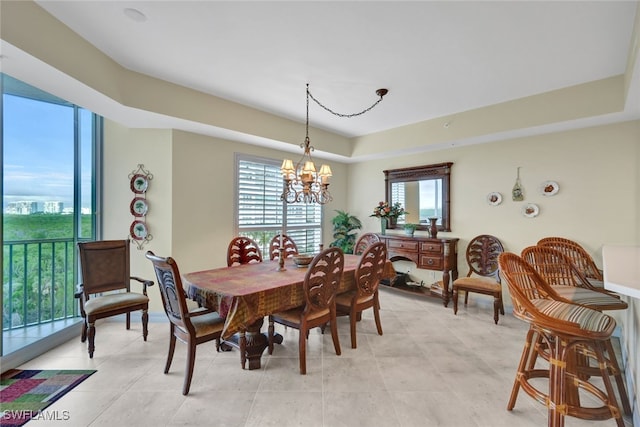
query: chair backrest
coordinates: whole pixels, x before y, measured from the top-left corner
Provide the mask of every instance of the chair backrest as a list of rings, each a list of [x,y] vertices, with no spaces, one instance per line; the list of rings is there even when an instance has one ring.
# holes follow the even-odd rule
[[[308,317],[311,313],[328,310],[334,302],[337,290],[341,279],[344,266],[344,255],[341,249],[336,247],[332,247],[323,251],[316,255],[309,265],[304,281],[304,291],[306,306],[305,304],[304,315]]]
[[[581,287],[593,289],[593,287],[584,276],[564,253],[549,246],[531,246],[522,250],[521,257],[537,271],[540,275],[548,284],[553,286],[557,285]]]
[[[233,238],[229,244],[227,254],[227,263],[229,267],[234,265],[245,264],[255,262],[262,262],[263,260],[261,250],[255,241],[250,238],[241,236]]]
[[[195,329],[188,317],[184,315],[189,312],[186,302],[186,296],[184,291],[178,266],[174,259],[170,257],[165,258],[157,256],[151,251],[148,251],[145,256],[152,262],[157,279],[158,287],[160,291],[164,309],[169,321],[184,331],[195,334]]]
[[[589,253],[579,244],[570,240],[561,238],[545,238],[538,241],[537,245],[542,246],[551,247],[564,253],[585,277],[603,281],[603,277],[602,273]]]
[[[93,294],[118,290],[130,290],[130,240],[101,240],[103,241],[79,242],[78,244],[82,278],[82,283],[83,291],[86,297]]]
[[[269,254],[270,260],[275,260],[273,259],[279,258],[280,242],[282,236],[282,246],[284,249],[284,257],[288,258],[298,254],[298,249],[296,244],[289,236],[285,235],[278,234],[272,238],[269,245]]]
[[[380,242],[380,238],[376,234],[372,233],[363,233],[358,239],[354,247],[354,254],[359,255],[363,254],[366,249],[373,244]]]
[[[505,251],[499,239],[491,235],[480,235],[473,238],[469,243],[466,250],[466,260],[469,267],[468,277],[474,273],[480,276],[487,277],[492,277],[500,281],[498,260],[498,256]]]
[[[513,289],[517,295],[521,295],[528,300],[543,299],[550,298],[556,294],[532,266],[517,255],[509,252],[502,252],[498,258],[499,266],[501,274],[506,280],[510,291]]]
[[[372,295],[378,290],[379,283],[382,278],[382,276],[387,258],[387,249],[385,243],[379,242],[368,246],[362,255],[356,270],[355,275],[357,294],[357,298]]]

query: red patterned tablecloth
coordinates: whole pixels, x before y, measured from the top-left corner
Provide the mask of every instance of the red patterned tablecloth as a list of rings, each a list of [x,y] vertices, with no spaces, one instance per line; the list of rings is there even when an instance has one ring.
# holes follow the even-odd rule
[[[304,297],[302,286],[307,269],[297,267],[290,258],[285,263],[286,271],[278,271],[278,260],[220,268],[184,274],[183,279],[185,291],[189,297],[204,306],[216,310],[226,319],[223,337],[228,338],[236,332],[244,330],[261,318],[270,314],[304,305]],[[347,292],[354,287],[354,276],[360,257],[356,255],[345,255],[345,262],[342,279],[337,293]],[[389,278],[395,274],[392,264],[388,261],[384,276]]]

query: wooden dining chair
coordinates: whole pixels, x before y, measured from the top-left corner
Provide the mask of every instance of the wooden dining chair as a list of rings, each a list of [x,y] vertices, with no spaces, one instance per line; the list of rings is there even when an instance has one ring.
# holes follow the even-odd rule
[[[81,335],[81,341],[85,342],[88,337],[88,351],[90,358],[93,358],[95,347],[96,320],[126,313],[126,329],[130,330],[130,312],[141,311],[142,317],[142,334],[145,342],[148,338],[148,304],[147,287],[152,286],[155,282],[130,275],[130,240],[102,240],[102,241],[80,242],[78,244],[82,281],[79,285],[75,297],[79,299],[80,313],[84,320]],[[132,280],[142,284],[142,292],[132,292],[130,284]]]
[[[186,366],[182,394],[188,395],[190,388],[194,369],[197,345],[215,340],[216,352],[220,347],[220,339],[224,325],[224,320],[215,311],[201,308],[190,311],[187,306],[186,297],[177,263],[170,257],[165,258],[156,256],[153,252],[148,251],[145,257],[152,262],[156,275],[165,312],[170,322],[170,337],[168,354],[165,366],[164,373],[168,374],[175,350],[176,338],[188,346]]]
[[[228,246],[227,255],[227,264],[230,268],[231,266],[263,261],[262,252],[257,243],[249,237],[240,236],[232,239]]]
[[[285,235],[277,234],[271,240],[269,246],[269,256],[270,260],[275,260],[273,259],[279,258],[280,252],[281,242],[282,240],[282,246],[284,250],[284,257],[287,258],[295,256],[293,255],[298,255],[298,248],[294,240],[292,240],[289,236]]]
[[[366,249],[373,244],[381,241],[377,234],[373,233],[363,233],[358,239],[354,247],[354,254],[359,255],[363,254]]]
[[[566,415],[589,420],[601,420],[614,418],[619,427],[625,427],[610,377],[610,366],[615,357],[610,340],[616,325],[612,317],[582,305],[572,303],[556,294],[532,266],[516,254],[506,252],[499,255],[499,268],[507,284],[513,304],[513,315],[530,324],[507,409],[513,410],[520,389],[547,406],[549,426],[563,426]],[[588,381],[588,376],[579,375],[576,356],[579,351],[587,351],[596,361],[605,390]],[[544,342],[548,353],[548,368],[544,369],[528,363],[538,355],[533,344],[539,338]],[[595,407],[591,401],[588,406],[581,406],[578,389],[601,401],[603,406]],[[536,378],[548,378],[547,390],[541,390]]]
[[[349,315],[350,323],[351,347],[357,349],[356,328],[356,324],[362,312],[369,308],[373,309],[374,317],[378,334],[383,335],[380,318],[379,309],[380,308],[378,290],[379,284],[382,277],[387,259],[387,251],[385,243],[377,242],[367,247],[361,257],[355,272],[355,290],[337,295],[336,300],[336,305],[338,313]]]
[[[278,323],[299,330],[299,356],[300,374],[306,374],[306,344],[309,330],[318,327],[323,327],[326,323],[330,324],[331,333],[335,351],[337,355],[341,355],[341,350],[338,335],[336,315],[336,293],[341,279],[344,266],[344,255],[341,249],[335,247],[324,250],[316,255],[309,265],[303,282],[304,298],[305,302],[304,306],[269,315],[268,338],[268,351],[271,355],[273,351],[274,335],[275,330],[274,323]]]
[[[466,250],[466,258],[469,269],[467,276],[455,280],[452,285],[453,295],[453,305],[454,315],[457,314],[459,293],[461,291],[465,292],[465,297],[464,304],[467,305],[469,293],[476,293],[493,296],[494,300],[494,323],[497,324],[499,319],[499,313],[505,314],[502,295],[502,287],[500,281],[498,262],[498,257],[504,250],[500,240],[493,236],[489,235],[480,235],[473,238],[469,243]]]

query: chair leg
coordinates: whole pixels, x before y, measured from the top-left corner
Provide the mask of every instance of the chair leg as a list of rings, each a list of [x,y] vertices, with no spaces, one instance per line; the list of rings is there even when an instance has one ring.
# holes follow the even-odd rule
[[[453,305],[454,315],[457,315],[458,307],[458,305],[459,291],[457,286],[454,286],[453,289],[453,295],[452,297],[453,301]]]
[[[85,342],[87,338],[87,330],[88,328],[87,323],[87,319],[85,318],[83,322],[81,334],[81,342]]]
[[[501,304],[499,299],[500,298],[496,297],[494,299],[494,323],[497,324],[499,319],[500,304]]]
[[[376,322],[377,331],[379,335],[383,335],[380,318],[379,309],[379,299],[377,291],[374,295],[374,305],[373,305],[375,324]]]
[[[130,328],[130,312],[127,312],[126,315],[126,329],[129,330]]]
[[[610,362],[608,367],[611,374],[615,378],[624,412],[627,415],[632,415],[632,413],[628,395],[626,389],[625,383],[615,355],[611,340],[607,340],[605,344],[606,353],[609,355],[608,361]]]
[[[603,402],[608,406],[611,413],[611,417],[615,419],[618,427],[625,427],[625,424],[620,413],[612,383],[609,376],[612,367],[608,365],[614,362],[607,363],[607,358],[605,358],[605,350],[611,345],[609,340],[605,343],[598,343],[594,346],[594,350],[597,356],[598,364],[600,368],[603,382],[605,387],[607,397],[607,401]],[[616,357],[611,354],[610,356]]]
[[[274,324],[273,317],[269,315],[268,320],[268,353],[270,356],[273,352],[274,344],[273,346],[274,330]]]
[[[568,348],[563,339],[557,336],[552,336],[549,341],[549,386],[548,419],[549,427],[564,427],[567,407],[567,398],[565,377],[566,371],[566,365],[569,355],[573,350]]]
[[[167,359],[165,366],[164,374],[168,373],[171,365],[174,354],[176,342],[176,338],[174,334],[173,325],[173,323],[170,332],[170,339],[168,352]]]
[[[331,329],[332,338],[336,355],[341,355],[341,351],[338,334],[336,312],[335,305],[331,311],[330,327]],[[355,338],[355,332],[354,335]]]
[[[527,369],[526,367],[528,359],[529,359],[534,332],[532,328],[530,328],[526,336],[525,340],[525,344],[522,352],[520,361],[517,369],[516,378],[515,378],[507,408],[510,412],[514,408],[520,387],[520,383],[521,379],[526,378],[525,374]]]
[[[306,343],[308,331],[305,327],[305,329],[301,328],[299,332],[299,364],[300,374],[306,375]]]
[[[239,348],[241,359],[241,365],[242,369],[245,369],[246,361],[246,335],[245,331],[240,331],[239,334]]]
[[[353,349],[357,348],[356,325],[358,311],[357,313],[353,302],[351,308],[349,317],[350,323],[350,330],[351,346]],[[332,338],[333,336],[333,322],[331,322],[332,334]]]
[[[143,308],[142,313],[142,318],[143,336],[143,340],[147,342],[148,330],[148,310]]]
[[[189,340],[188,349],[185,377],[182,394],[187,395],[189,391],[194,369],[196,350],[196,344],[194,340]]]
[[[92,323],[88,323],[87,329],[88,343],[88,351],[90,358],[93,358],[93,354],[95,349],[95,326],[94,322],[90,322]]]

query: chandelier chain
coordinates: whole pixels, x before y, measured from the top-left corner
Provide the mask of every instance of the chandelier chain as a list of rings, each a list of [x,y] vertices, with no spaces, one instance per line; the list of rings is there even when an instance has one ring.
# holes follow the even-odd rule
[[[336,112],[329,108],[324,105],[314,97],[311,93],[308,88],[308,83],[307,85],[307,93],[310,98],[318,105],[325,110],[338,117],[350,118],[358,116],[364,114],[372,109],[379,103],[383,100],[384,95],[380,95],[380,97],[374,104],[363,110],[359,112],[355,113],[348,114],[340,113]],[[307,100],[307,110],[308,108],[308,99]]]

